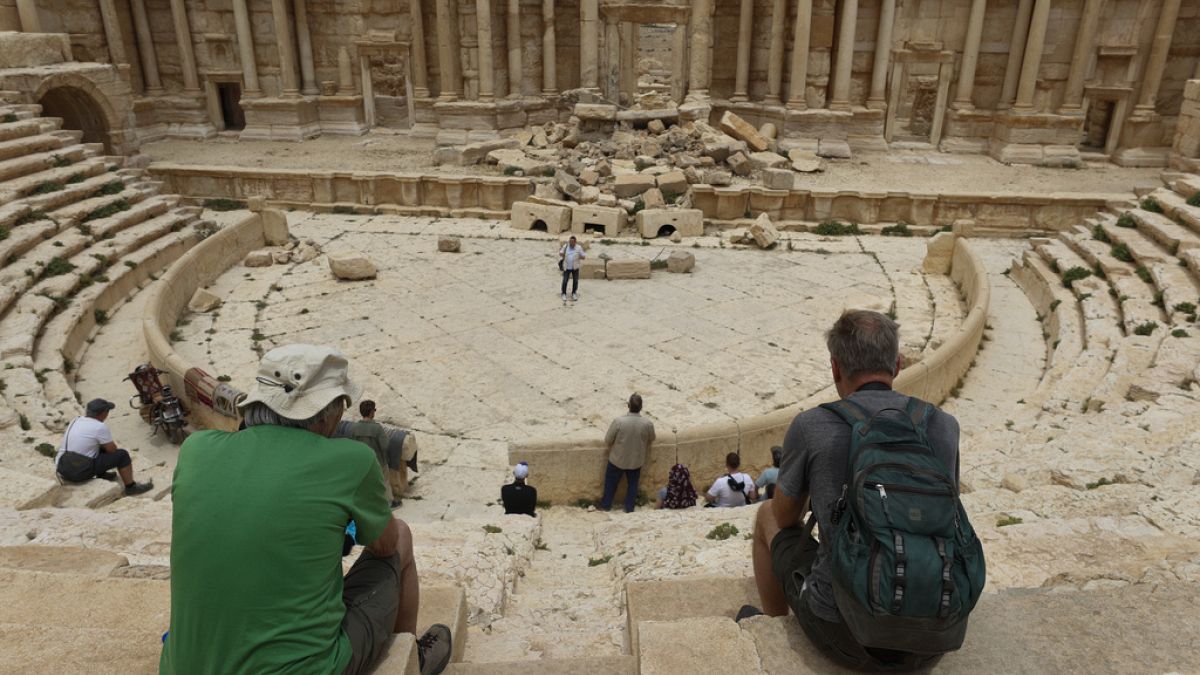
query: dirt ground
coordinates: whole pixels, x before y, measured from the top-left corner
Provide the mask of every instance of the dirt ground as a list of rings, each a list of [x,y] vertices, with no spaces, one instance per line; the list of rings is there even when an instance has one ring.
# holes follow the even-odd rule
[[[1006,165],[988,157],[976,155],[956,155],[925,151],[901,150],[884,153],[858,153],[850,160],[826,160],[825,171],[803,175],[796,183],[799,189],[933,192],[938,193],[1128,193],[1136,187],[1161,187],[1161,169],[1124,168],[1109,164],[1089,164],[1083,169],[1059,169]],[[458,175],[499,175],[496,167],[483,165],[468,167],[434,165],[432,161],[433,140],[415,139],[392,133],[372,132],[360,137],[323,137],[300,143],[237,140],[222,138],[207,141],[167,140],[146,144],[141,151],[157,161],[198,165],[237,166],[247,168],[364,171],[422,172]]]

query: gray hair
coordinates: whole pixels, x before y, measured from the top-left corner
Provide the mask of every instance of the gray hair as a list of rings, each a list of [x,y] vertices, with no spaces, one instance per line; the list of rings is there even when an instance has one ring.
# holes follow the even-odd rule
[[[310,429],[321,424],[332,415],[343,412],[345,408],[344,397],[339,396],[333,400],[314,416],[301,420],[297,420],[281,416],[262,402],[252,402],[243,411],[243,418],[246,428],[264,425],[270,425],[295,428]]]
[[[899,355],[898,324],[887,316],[878,312],[865,310],[849,310],[843,313],[826,335],[826,343],[831,356],[845,377],[853,377],[858,375],[881,373],[894,374]]]

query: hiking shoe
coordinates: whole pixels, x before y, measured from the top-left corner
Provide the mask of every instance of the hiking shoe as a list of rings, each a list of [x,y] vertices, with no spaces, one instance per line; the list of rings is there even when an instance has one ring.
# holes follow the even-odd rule
[[[738,622],[750,617],[763,615],[762,611],[755,607],[747,604],[741,607],[736,616],[735,621]]]
[[[450,629],[444,624],[433,624],[417,641],[418,653],[421,675],[437,675],[445,669],[450,660],[452,639]]]
[[[143,483],[134,482],[125,486],[125,496],[136,496],[150,491],[153,487],[152,481]]]
[[[567,294],[566,293],[562,293],[561,296],[561,300],[564,302],[566,302],[568,298]]]
[[[113,471],[107,471],[96,476],[96,478],[111,482],[117,480],[117,474]]]
[[[578,301],[578,293],[572,293],[571,301]]]

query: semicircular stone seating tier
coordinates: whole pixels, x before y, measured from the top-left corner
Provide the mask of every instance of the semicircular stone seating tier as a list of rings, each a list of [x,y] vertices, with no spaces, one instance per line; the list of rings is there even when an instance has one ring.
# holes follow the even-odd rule
[[[205,228],[198,227],[200,209],[181,205],[179,196],[160,194],[160,183],[147,178],[140,169],[124,168],[124,157],[107,156],[101,143],[82,143],[82,132],[62,129],[62,119],[41,116],[41,106],[0,102],[0,401],[0,431],[8,441],[0,449],[0,477],[7,487],[0,504],[20,508],[56,505],[96,506],[115,499],[121,493],[117,484],[97,481],[81,486],[60,485],[45,455],[57,447],[68,422],[83,411],[73,385],[73,371],[87,350],[90,336],[116,308],[199,241]]]

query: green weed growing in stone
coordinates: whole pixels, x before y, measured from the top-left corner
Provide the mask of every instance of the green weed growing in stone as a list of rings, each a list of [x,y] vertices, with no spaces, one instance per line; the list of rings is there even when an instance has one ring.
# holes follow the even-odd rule
[[[1100,241],[1103,243],[1111,243],[1111,240],[1101,225],[1095,225],[1092,230],[1092,236],[1094,240]]]
[[[96,325],[103,325],[107,323],[109,318],[106,310],[100,309],[94,309],[93,314]]]
[[[823,236],[849,236],[863,234],[856,223],[852,223],[846,224],[836,220],[826,220],[815,227],[812,231],[815,234]]]
[[[48,261],[40,273],[39,278],[44,279],[69,273],[77,267],[65,259],[56,255]]]
[[[1198,191],[1188,198],[1186,203],[1190,206],[1196,207],[1200,207],[1200,191]]]
[[[491,534],[501,533],[503,528],[489,524],[483,526],[483,529],[486,533]]]
[[[1006,516],[997,520],[996,526],[999,528],[1014,525],[1022,524],[1024,519],[1014,516]]]
[[[98,208],[87,214],[82,220],[82,222],[88,222],[99,219],[110,217],[120,212],[126,211],[131,208],[130,204],[124,199],[120,199]]]
[[[1135,335],[1142,336],[1149,336],[1155,331],[1158,325],[1155,321],[1147,321],[1135,327],[1133,331]]]
[[[1149,270],[1144,266],[1138,266],[1135,270],[1135,272],[1142,281],[1148,284],[1153,284],[1153,278]]]
[[[1185,314],[1195,314],[1197,311],[1197,306],[1195,303],[1187,302],[1181,302],[1175,304],[1173,308],[1174,311]]]
[[[906,237],[912,237],[913,233],[909,228],[907,223],[900,222],[895,225],[883,227],[881,230],[881,236]]]
[[[1100,479],[1094,482],[1088,482],[1085,486],[1087,490],[1093,490],[1103,486],[1112,485],[1116,482],[1105,477],[1101,477]]]
[[[56,454],[56,449],[52,444],[43,442],[38,444],[35,449],[39,454],[52,459]]]
[[[1188,333],[1183,329],[1179,328],[1172,331],[1171,335],[1176,338],[1184,338],[1188,337]]]
[[[716,526],[706,535],[706,539],[724,541],[739,533],[739,529],[735,526],[726,522]]]
[[[1137,227],[1136,221],[1135,221],[1130,213],[1125,212],[1117,219],[1116,224],[1119,227],[1133,229]]]
[[[1155,198],[1149,196],[1141,200],[1140,206],[1143,210],[1160,214],[1164,212],[1162,208]]]
[[[1134,262],[1134,259],[1126,244],[1122,243],[1113,244],[1110,250],[1111,255],[1118,260],[1123,262],[1130,263]]]
[[[214,199],[207,199],[202,202],[203,208],[215,211],[232,211],[246,208],[246,203],[241,201],[225,198],[218,198]]]
[[[25,414],[21,413],[19,416],[19,426],[21,430],[25,431],[29,431],[33,428],[28,418]]]
[[[1093,272],[1083,267],[1075,266],[1065,271],[1062,275],[1062,279],[1063,285],[1067,288],[1072,288],[1075,282],[1086,278],[1092,276]]]
[[[588,563],[588,567],[593,567],[605,564],[609,562],[612,558],[612,554],[607,554],[598,558],[589,558]]]

